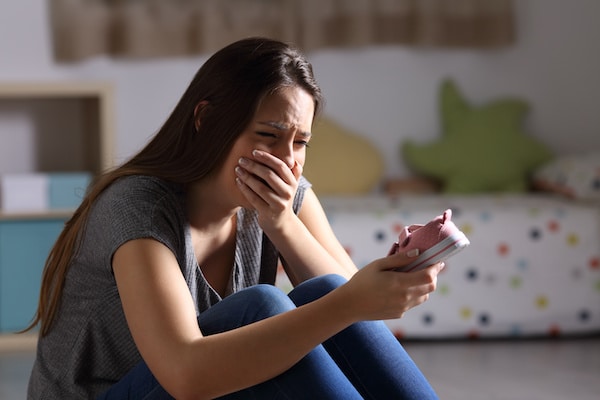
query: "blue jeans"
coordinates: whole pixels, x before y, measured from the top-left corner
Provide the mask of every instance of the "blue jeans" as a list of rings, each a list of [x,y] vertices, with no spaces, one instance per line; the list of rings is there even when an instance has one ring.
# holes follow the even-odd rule
[[[406,352],[384,323],[380,321],[368,321],[354,324],[315,348],[292,368],[266,382],[219,398],[226,400],[257,399],[345,399],[437,399],[435,392]],[[201,314],[198,319],[203,334],[209,335],[234,329],[289,310],[317,299],[346,282],[345,278],[335,275],[328,275],[305,281],[287,295],[272,285],[257,285],[231,295]],[[98,399],[138,399],[151,400],[172,398],[158,383],[143,361]]]

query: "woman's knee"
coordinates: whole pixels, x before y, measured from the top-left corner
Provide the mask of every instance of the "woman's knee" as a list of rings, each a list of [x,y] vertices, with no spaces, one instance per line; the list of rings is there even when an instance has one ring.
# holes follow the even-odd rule
[[[262,319],[277,315],[295,308],[294,304],[284,292],[275,286],[266,284],[260,284],[247,288],[237,294],[243,294],[244,300],[247,304],[246,309],[248,313],[253,314],[256,320]]]
[[[306,281],[297,286],[289,295],[292,300],[297,306],[311,302],[324,296],[347,282],[347,279],[337,274],[329,274],[313,278]]]
[[[270,317],[290,310],[296,307],[294,303],[288,298],[286,294],[279,289],[271,285],[261,284],[241,290],[227,297],[199,315],[198,322],[203,334],[208,335],[222,332],[238,328]]]

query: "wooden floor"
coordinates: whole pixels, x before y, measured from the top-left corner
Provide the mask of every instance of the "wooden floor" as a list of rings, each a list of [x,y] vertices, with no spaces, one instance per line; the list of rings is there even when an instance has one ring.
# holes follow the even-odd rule
[[[600,400],[600,337],[595,338],[509,341],[422,342],[404,342],[405,347],[430,381],[442,400]],[[20,347],[11,349],[4,346],[0,352],[0,400],[25,399],[28,377],[35,354],[22,343]]]
[[[404,346],[435,388],[441,400],[600,400],[600,338],[571,339],[552,339],[536,341],[500,341],[492,342],[480,341],[449,343],[409,343]]]

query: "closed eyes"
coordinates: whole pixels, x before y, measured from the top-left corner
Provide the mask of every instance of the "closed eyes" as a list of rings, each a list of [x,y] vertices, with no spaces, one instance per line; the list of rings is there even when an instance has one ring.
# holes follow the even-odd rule
[[[275,133],[268,132],[262,131],[256,131],[256,134],[262,137],[274,139],[278,139],[279,135]],[[302,139],[294,140],[294,144],[299,145],[305,147],[309,147],[309,140]]]

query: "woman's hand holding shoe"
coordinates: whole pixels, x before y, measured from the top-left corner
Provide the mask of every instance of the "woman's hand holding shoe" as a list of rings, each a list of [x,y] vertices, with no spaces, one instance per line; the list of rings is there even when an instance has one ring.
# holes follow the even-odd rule
[[[340,291],[347,291],[347,306],[356,312],[356,321],[400,318],[410,309],[426,301],[431,293],[436,289],[438,273],[445,267],[443,263],[434,264],[420,271],[407,273],[393,271],[393,269],[411,262],[416,255],[412,257],[402,252],[394,255],[375,260],[357,272],[347,284],[339,288]]]

